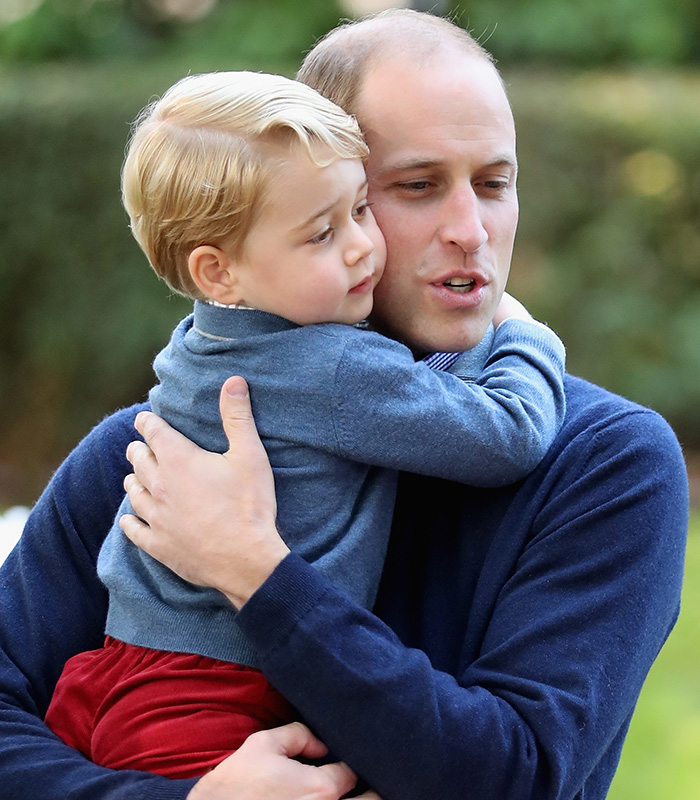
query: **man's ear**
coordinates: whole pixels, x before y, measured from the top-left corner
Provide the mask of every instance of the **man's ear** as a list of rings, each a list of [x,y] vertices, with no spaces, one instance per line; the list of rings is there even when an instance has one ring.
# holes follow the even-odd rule
[[[231,257],[220,248],[209,245],[202,245],[195,248],[190,254],[188,260],[188,268],[193,281],[206,297],[226,305],[242,302],[236,274],[235,263]]]

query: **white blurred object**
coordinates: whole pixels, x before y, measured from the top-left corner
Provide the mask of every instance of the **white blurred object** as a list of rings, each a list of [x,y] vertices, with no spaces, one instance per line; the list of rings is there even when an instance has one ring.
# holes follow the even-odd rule
[[[426,11],[439,16],[449,13],[451,3],[446,0],[340,0],[341,10],[346,14],[353,17],[360,17],[366,14],[378,12],[393,8],[409,8],[420,11]]]
[[[25,523],[29,514],[29,509],[22,507],[12,507],[0,516],[0,564],[2,563],[13,548],[20,536]]]
[[[359,17],[367,14],[385,10],[391,8],[401,7],[405,8],[410,6],[410,0],[341,0],[340,7],[345,13],[354,17]]]

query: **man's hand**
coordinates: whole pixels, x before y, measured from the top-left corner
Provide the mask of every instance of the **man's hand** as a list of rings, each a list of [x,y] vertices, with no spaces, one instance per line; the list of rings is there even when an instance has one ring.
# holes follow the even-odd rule
[[[185,579],[198,585],[214,587],[224,593],[239,609],[289,552],[275,528],[276,504],[272,470],[254,424],[246,383],[241,377],[232,377],[225,382],[219,397],[223,426],[231,447],[225,454],[215,454],[201,449],[173,429],[153,413],[143,412],[137,416],[135,425],[146,441],[129,444],[127,455],[135,473],[126,477],[124,485],[136,515],[123,515],[119,525],[131,541]]]
[[[237,751],[200,779],[188,795],[187,800],[338,800],[355,786],[357,778],[347,765],[338,762],[317,767],[304,764],[294,760],[298,757],[312,759],[324,756],[327,752],[326,746],[303,724],[296,722],[281,727],[256,733],[250,736]],[[367,793],[362,798],[380,800],[374,793]]]

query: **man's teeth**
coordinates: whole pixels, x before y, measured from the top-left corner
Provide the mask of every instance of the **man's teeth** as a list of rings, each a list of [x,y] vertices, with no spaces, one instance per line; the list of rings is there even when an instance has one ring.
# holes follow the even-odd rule
[[[458,293],[468,293],[474,286],[474,279],[469,279],[453,278],[443,283],[444,286]]]

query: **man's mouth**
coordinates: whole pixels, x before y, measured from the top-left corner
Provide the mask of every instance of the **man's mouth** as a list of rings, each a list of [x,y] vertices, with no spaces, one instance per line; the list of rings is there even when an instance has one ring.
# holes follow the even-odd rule
[[[474,279],[453,277],[445,281],[442,285],[454,292],[462,294],[465,294],[469,292],[475,287],[476,283]]]

